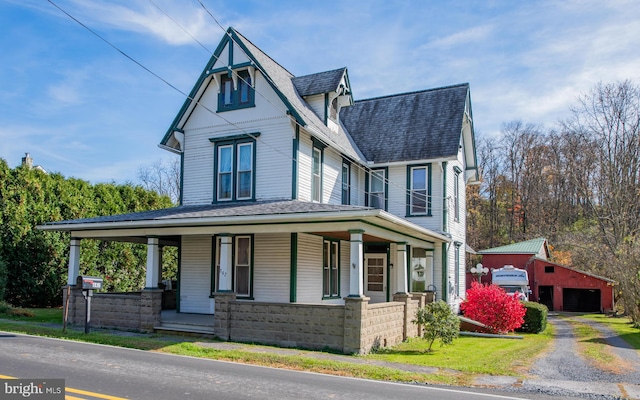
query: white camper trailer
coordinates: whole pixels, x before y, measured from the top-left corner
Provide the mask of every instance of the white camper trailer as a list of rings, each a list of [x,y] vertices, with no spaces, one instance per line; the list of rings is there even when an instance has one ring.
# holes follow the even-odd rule
[[[528,301],[530,292],[527,270],[522,269],[518,269],[511,265],[506,265],[501,268],[492,270],[492,283],[504,289],[507,293],[511,294],[518,293],[521,300]]]

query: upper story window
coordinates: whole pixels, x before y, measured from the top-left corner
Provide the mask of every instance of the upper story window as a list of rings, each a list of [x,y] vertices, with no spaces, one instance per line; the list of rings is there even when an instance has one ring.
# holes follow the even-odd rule
[[[314,144],[312,150],[312,179],[311,183],[312,185],[311,189],[312,201],[315,202],[322,202],[322,172],[323,152],[324,146],[318,142],[314,140]]]
[[[255,195],[254,191],[255,185],[255,137],[259,136],[259,132],[251,136],[245,135],[240,135],[236,137],[219,138],[209,140],[215,143],[214,185],[215,189],[214,202],[242,200],[255,200]]]
[[[349,162],[343,161],[342,166],[342,186],[341,197],[343,205],[350,205],[350,189],[351,185],[350,178],[350,174],[351,166]]]
[[[387,181],[386,179],[387,169],[378,169],[370,171],[368,182],[368,206],[381,209],[386,210],[386,201],[387,197],[386,193],[387,189]]]
[[[431,215],[431,185],[430,181],[431,177],[431,165],[421,165],[408,167],[408,180],[407,184],[409,191],[407,197],[407,215]]]
[[[220,91],[218,99],[218,112],[251,107],[255,106],[255,92],[252,83],[251,77],[248,70],[238,70],[231,73],[223,73],[220,77]]]

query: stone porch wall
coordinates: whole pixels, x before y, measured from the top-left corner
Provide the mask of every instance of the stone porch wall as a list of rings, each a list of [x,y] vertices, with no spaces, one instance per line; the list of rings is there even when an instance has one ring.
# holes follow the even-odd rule
[[[400,343],[404,340],[405,308],[405,304],[398,302],[390,302],[386,303],[368,304],[362,315],[362,325],[363,325],[361,349],[359,352],[364,353],[381,348],[393,346]]]
[[[234,301],[229,304],[230,317],[229,340],[248,342],[257,342],[288,347],[301,347],[313,349],[342,349],[343,345],[344,321],[344,306],[336,305],[332,306],[277,303],[252,303],[244,301]]]
[[[418,328],[411,322],[420,303],[407,295],[402,296],[396,301],[387,303],[369,304],[369,298],[345,298],[345,305],[322,305],[275,303],[259,303],[237,300],[234,293],[220,292],[215,294],[215,333],[220,339],[247,342],[252,342],[290,347],[300,347],[312,349],[329,349],[341,351],[348,354],[365,354],[378,348],[393,346],[412,336],[417,336]]]
[[[162,297],[162,291],[153,289],[129,293],[95,293],[91,299],[90,322],[91,327],[98,327],[145,331],[152,331],[154,327],[160,324],[160,317]],[[85,322],[85,300],[82,289],[72,286],[70,292],[68,314],[68,324],[84,326]],[[63,287],[63,306],[67,303],[67,287]]]

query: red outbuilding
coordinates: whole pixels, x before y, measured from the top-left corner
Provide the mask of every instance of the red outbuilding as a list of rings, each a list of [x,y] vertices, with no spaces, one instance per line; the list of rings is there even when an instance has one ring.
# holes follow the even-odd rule
[[[483,266],[491,270],[512,264],[516,268],[525,269],[528,274],[531,291],[530,300],[545,304],[550,310],[561,311],[594,312],[603,312],[614,309],[614,286],[615,281],[573,268],[555,263],[549,260],[550,254],[546,239],[540,238],[480,251]],[[473,279],[478,281],[478,277],[468,273],[467,279],[468,287]],[[490,283],[491,272],[481,278],[483,283]]]

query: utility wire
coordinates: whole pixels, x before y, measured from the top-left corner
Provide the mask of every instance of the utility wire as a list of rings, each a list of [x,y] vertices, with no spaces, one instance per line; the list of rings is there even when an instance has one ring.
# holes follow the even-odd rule
[[[206,11],[225,34],[229,36],[230,40],[234,43],[237,44],[240,49],[242,49],[246,56],[250,57],[234,39],[232,35],[228,34],[226,30],[212,13],[201,0],[197,0],[201,7]],[[383,181],[387,184],[395,187],[406,192],[407,194],[412,195],[413,191],[392,181],[385,175]],[[356,163],[356,168],[360,169],[365,172],[365,173],[375,169],[362,166],[358,163]],[[336,142],[332,138],[327,136],[327,137],[337,148],[342,149],[343,153],[347,152]],[[316,129],[320,131],[325,128],[323,124],[322,128],[318,127],[315,121],[310,120],[309,123]],[[269,75],[263,69],[256,65],[256,66],[261,72],[265,79],[270,79]],[[297,125],[302,128],[306,128],[299,123],[292,115],[290,119]],[[280,111],[285,112],[284,110],[278,108],[276,105],[269,101],[274,107]],[[271,80],[272,85],[277,86],[277,85]],[[266,97],[260,93],[262,97]],[[386,198],[387,202],[390,199]],[[441,199],[446,200],[446,197]],[[257,89],[254,90],[259,93]]]
[[[105,43],[110,47],[171,88],[207,111],[220,119],[251,137],[256,141],[260,140],[264,144],[295,162],[297,160],[290,155],[283,152],[278,148],[265,142],[258,137],[248,132],[243,128],[225,118],[218,113],[212,110],[178,88],[162,77],[110,42],[108,40],[59,6],[52,0],[48,0],[49,3]],[[195,41],[209,53],[209,50],[156,4],[152,0],[148,0],[153,4],[162,12],[182,29]],[[201,5],[221,29],[225,29],[200,0],[197,0]],[[289,116],[294,123],[300,127],[305,128],[291,116]],[[261,72],[264,77],[268,78],[267,72],[256,66]],[[356,167],[360,169],[365,172],[369,170],[356,163]],[[401,187],[390,182],[386,176],[384,179],[387,184],[390,184]],[[400,188],[411,195],[412,191],[403,187]],[[406,203],[393,202],[404,207]],[[385,199],[388,203],[390,200],[387,193]],[[229,35],[231,40],[237,44],[231,35]],[[275,104],[268,102],[281,111]],[[241,77],[237,76],[248,84],[250,84]],[[333,143],[338,147],[341,147],[335,142]],[[266,98],[264,95],[258,92],[261,96]],[[349,188],[354,188],[350,183]],[[365,196],[368,194],[363,192]],[[434,209],[433,204],[431,209]],[[427,196],[433,198],[434,196]]]

